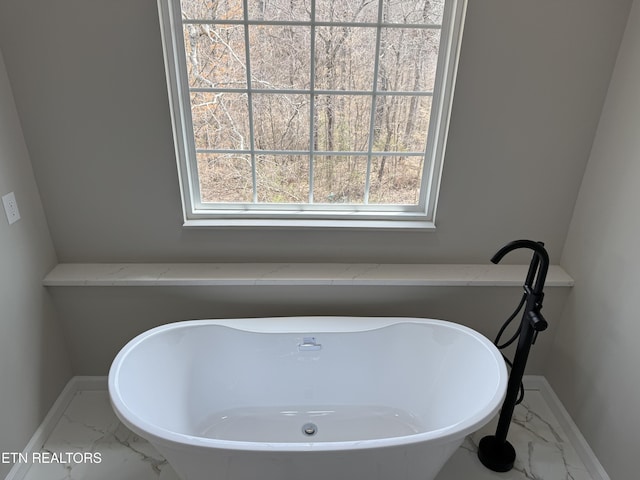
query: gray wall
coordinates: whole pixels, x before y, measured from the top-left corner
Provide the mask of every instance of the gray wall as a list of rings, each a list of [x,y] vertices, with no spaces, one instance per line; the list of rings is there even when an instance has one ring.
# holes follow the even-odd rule
[[[42,278],[55,263],[56,259],[17,115],[2,55],[0,50],[0,196],[14,190],[22,219],[10,226],[2,208],[0,215],[0,452],[18,452],[22,450],[71,375],[70,365],[57,318],[49,295],[41,283]],[[0,463],[0,478],[4,478],[12,465]]]
[[[522,287],[351,287],[341,286],[323,287],[228,286],[224,287],[67,287],[51,289],[56,304],[69,339],[69,350],[75,375],[106,375],[113,359],[120,348],[134,336],[150,328],[170,322],[193,319],[312,315],[395,316],[421,317],[445,319],[469,326],[493,339],[504,321],[516,307],[522,294]],[[547,288],[544,311],[551,324],[550,329],[540,336],[531,355],[527,374],[542,374],[545,361],[549,354],[556,328],[569,288]],[[503,340],[509,339],[510,333],[505,333]]]
[[[181,227],[181,209],[155,0],[5,0],[0,3],[0,40],[59,261],[302,261],[484,263],[505,242],[522,236],[546,241],[553,261],[558,262],[631,0],[540,0],[536,1],[472,0],[469,5],[435,233],[350,231],[186,230]]]
[[[546,375],[612,479],[638,478],[638,445],[640,393],[640,324],[638,301],[640,294],[638,245],[640,237],[640,134],[640,2],[635,1],[618,59],[562,257],[562,264],[575,280],[575,286],[569,297],[558,331]]]

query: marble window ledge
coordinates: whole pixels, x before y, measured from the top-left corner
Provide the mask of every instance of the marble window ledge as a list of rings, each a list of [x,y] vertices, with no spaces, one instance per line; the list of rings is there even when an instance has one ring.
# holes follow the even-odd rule
[[[48,287],[125,286],[255,286],[259,285],[284,286],[296,285],[341,286],[403,286],[466,287],[470,286],[491,287],[509,287],[522,286],[528,270],[528,265],[415,264],[308,263],[65,263],[57,265],[44,279],[43,284]],[[546,287],[573,287],[574,281],[560,266],[551,265],[547,276]]]

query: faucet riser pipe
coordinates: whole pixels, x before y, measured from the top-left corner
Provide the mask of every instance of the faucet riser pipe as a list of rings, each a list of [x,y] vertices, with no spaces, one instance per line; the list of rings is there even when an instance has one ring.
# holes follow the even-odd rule
[[[480,442],[478,450],[478,457],[485,467],[498,472],[506,472],[512,469],[515,461],[516,455],[515,448],[506,440],[512,418],[518,399],[521,384],[531,347],[535,341],[537,332],[544,330],[547,326],[547,322],[541,314],[544,284],[548,270],[549,262],[549,257],[542,243],[528,240],[518,240],[507,245],[498,251],[490,261],[497,264],[506,254],[515,249],[526,248],[533,250],[534,252],[524,285],[526,296],[526,302],[520,326],[518,343],[512,366],[504,402],[501,411],[495,435],[484,437]]]

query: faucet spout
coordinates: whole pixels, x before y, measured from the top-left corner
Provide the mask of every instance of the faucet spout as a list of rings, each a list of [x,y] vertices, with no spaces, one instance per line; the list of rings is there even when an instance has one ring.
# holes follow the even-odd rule
[[[498,251],[491,259],[492,263],[497,264],[510,252],[517,249],[526,248],[532,250],[534,253],[529,269],[525,283],[526,286],[536,294],[541,294],[544,286],[549,266],[549,257],[543,243],[530,240],[516,240],[507,244]],[[535,277],[535,287],[533,284]]]

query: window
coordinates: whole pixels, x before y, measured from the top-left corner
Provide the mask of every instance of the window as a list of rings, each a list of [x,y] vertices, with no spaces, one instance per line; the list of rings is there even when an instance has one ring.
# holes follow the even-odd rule
[[[432,227],[435,211],[465,6],[465,0],[181,0],[158,0],[161,22],[172,117],[186,225],[227,225],[389,227]]]

